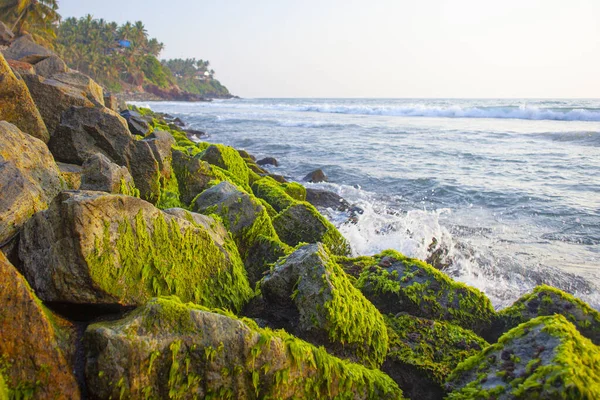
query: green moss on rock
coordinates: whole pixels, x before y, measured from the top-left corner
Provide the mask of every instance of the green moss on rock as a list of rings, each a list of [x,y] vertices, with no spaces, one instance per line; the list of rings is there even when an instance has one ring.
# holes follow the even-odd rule
[[[489,346],[482,352],[460,363],[448,379],[447,388],[452,391],[447,399],[595,399],[600,398],[600,349],[588,339],[582,336],[566,318],[560,315],[538,317],[522,324],[503,335],[496,344]]]
[[[89,326],[84,337],[86,349],[86,381],[88,389],[99,398],[170,398],[185,399],[200,398],[259,399],[325,398],[348,399],[402,399],[402,393],[394,382],[383,373],[338,359],[326,353],[325,349],[315,347],[284,332],[260,328],[250,319],[239,320],[229,313],[179,302],[176,298],[157,298],[118,321],[97,323]]]
[[[363,268],[355,285],[383,312],[395,314],[402,312],[406,312],[413,315],[436,320],[446,320],[465,328],[470,329],[478,333],[488,329],[495,316],[495,312],[490,301],[483,293],[476,289],[455,281],[433,267],[419,260],[408,258],[393,250],[386,250],[380,254],[372,257],[370,262],[367,258],[358,258],[358,269]],[[357,268],[347,259],[345,263],[347,269]]]
[[[542,285],[535,288],[532,292],[521,297],[511,306],[499,312],[497,321],[487,335],[491,341],[495,341],[503,333],[517,326],[522,323],[539,316],[561,314],[574,324],[581,334],[589,339],[597,345],[600,345],[600,313],[584,302],[558,289],[546,285]]]
[[[204,150],[198,156],[200,159],[218,167],[228,172],[229,176],[233,179],[235,183],[243,187],[249,192],[249,170],[244,161],[237,151],[234,148],[220,144],[212,144]]]
[[[294,199],[298,201],[306,201],[306,188],[302,185],[296,182],[288,182],[283,184],[284,189],[287,194]]]
[[[297,202],[295,199],[286,192],[286,188],[281,184],[270,177],[265,177],[252,184],[252,190],[256,196],[263,199],[273,207],[277,212],[281,212]]]
[[[314,243],[321,242],[334,255],[344,256],[350,254],[350,248],[348,243],[335,226],[319,213],[314,206],[306,202],[297,202],[277,215],[273,220],[273,225],[277,233],[282,241],[291,246],[295,246],[301,243]]]

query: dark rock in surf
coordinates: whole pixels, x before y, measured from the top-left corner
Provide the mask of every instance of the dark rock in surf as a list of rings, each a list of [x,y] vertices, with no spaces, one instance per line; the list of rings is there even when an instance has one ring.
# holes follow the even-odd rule
[[[326,190],[318,189],[306,188],[306,200],[313,205],[318,208],[330,208],[334,210],[341,211],[348,211],[351,207],[350,203],[340,196],[335,193]]]
[[[260,166],[268,165],[279,166],[279,164],[277,160],[275,158],[271,157],[267,157],[257,161],[256,163]]]
[[[326,175],[321,169],[318,169],[306,175],[303,180],[309,182],[313,183],[326,182],[328,181],[328,177]]]

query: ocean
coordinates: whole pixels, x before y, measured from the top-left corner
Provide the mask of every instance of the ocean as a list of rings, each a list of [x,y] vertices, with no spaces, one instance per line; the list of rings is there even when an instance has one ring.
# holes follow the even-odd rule
[[[347,215],[332,211],[326,213],[349,241],[355,255],[371,255],[388,248],[396,249],[408,256],[425,260],[435,253],[438,266],[453,278],[478,288],[487,294],[497,309],[505,307],[537,285],[545,283],[570,292],[600,310],[600,99],[580,99],[236,99],[199,103],[157,102],[135,103],[182,118],[191,128],[208,132],[206,141],[222,143],[246,150],[259,158],[273,156],[279,161],[280,167],[268,167],[271,171],[298,182],[308,173],[319,167],[327,174],[330,182],[305,185],[334,191],[364,210],[355,223],[347,222]]]

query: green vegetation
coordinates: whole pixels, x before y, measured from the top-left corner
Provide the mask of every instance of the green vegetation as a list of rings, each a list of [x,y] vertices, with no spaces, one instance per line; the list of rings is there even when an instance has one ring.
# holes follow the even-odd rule
[[[229,92],[218,80],[214,79],[215,71],[209,68],[210,64],[209,60],[183,59],[162,60],[162,65],[171,72],[178,86],[183,90],[187,92],[203,96],[216,97],[229,97]]]
[[[52,42],[56,37],[54,25],[60,21],[60,16],[57,11],[58,9],[58,4],[57,0],[2,0],[0,3],[0,19],[16,34],[30,33],[34,39],[47,46],[52,48]]]

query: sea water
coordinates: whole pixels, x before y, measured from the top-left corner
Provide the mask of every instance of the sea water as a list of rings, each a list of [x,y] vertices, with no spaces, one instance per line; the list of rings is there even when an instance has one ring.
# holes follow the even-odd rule
[[[207,141],[222,143],[246,150],[259,158],[269,156],[276,157],[281,166],[268,168],[273,172],[297,181],[316,168],[320,168],[329,176],[329,183],[306,185],[336,192],[363,210],[355,222],[347,222],[348,216],[332,211],[326,213],[349,241],[355,254],[375,254],[386,248],[396,249],[411,257],[427,259],[435,252],[438,266],[455,279],[479,288],[490,297],[497,308],[505,307],[538,284],[546,283],[572,293],[600,310],[600,100],[557,100],[359,99],[235,99],[202,103],[153,102],[139,104],[180,117],[192,128],[208,132]]]

